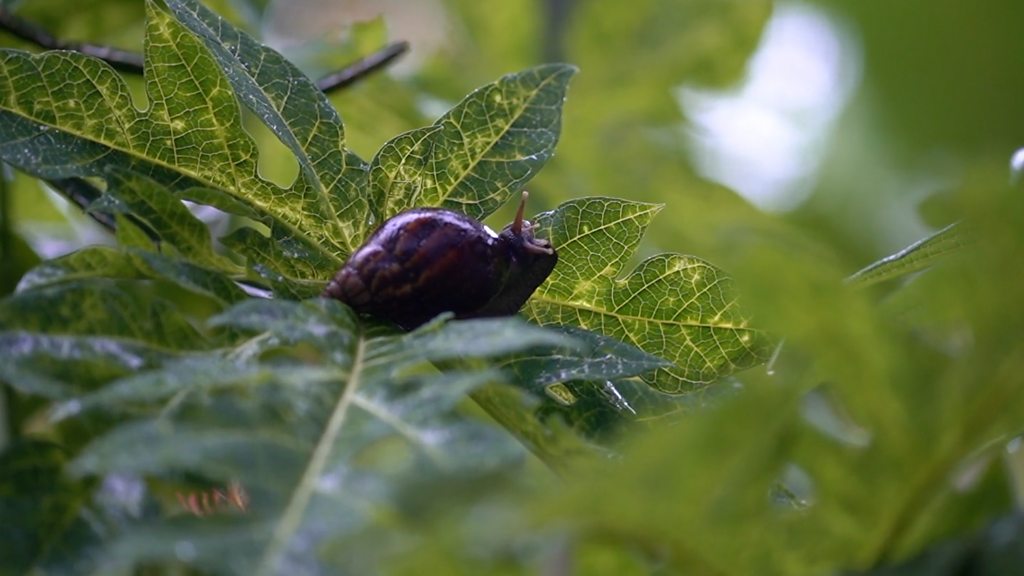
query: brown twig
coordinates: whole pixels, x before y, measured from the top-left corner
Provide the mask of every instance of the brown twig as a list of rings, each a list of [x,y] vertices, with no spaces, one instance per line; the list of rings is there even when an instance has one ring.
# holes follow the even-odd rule
[[[350,64],[342,69],[327,75],[316,81],[316,85],[321,91],[328,93],[348,87],[369,75],[384,68],[408,51],[409,43],[405,41],[400,41],[388,45]]]
[[[42,27],[11,13],[9,9],[0,7],[0,30],[47,50],[72,50],[101,59],[115,68],[128,73],[143,74],[143,55],[108,46],[89,43],[63,41],[55,37]],[[362,58],[335,72],[328,74],[316,82],[317,88],[326,93],[345,88],[386,67],[410,49],[408,42],[400,41],[388,45]]]
[[[48,50],[71,50],[102,59],[115,68],[130,73],[141,74],[143,70],[143,58],[140,54],[108,46],[89,43],[63,41],[55,37],[38,25],[12,14],[9,9],[0,7],[0,30],[4,30],[14,36]]]

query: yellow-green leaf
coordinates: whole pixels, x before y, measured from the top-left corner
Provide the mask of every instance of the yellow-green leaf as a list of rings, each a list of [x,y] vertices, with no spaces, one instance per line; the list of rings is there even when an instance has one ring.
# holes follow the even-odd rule
[[[539,236],[549,238],[561,257],[552,275],[527,304],[526,313],[540,324],[563,324],[580,326],[632,343],[647,352],[672,361],[674,365],[644,377],[647,383],[667,393],[680,393],[700,388],[719,378],[763,362],[766,356],[763,334],[752,328],[739,310],[730,278],[721,270],[696,257],[665,253],[646,259],[627,274],[624,265],[631,258],[644,231],[661,206],[610,198],[586,198],[566,203],[538,217]]]

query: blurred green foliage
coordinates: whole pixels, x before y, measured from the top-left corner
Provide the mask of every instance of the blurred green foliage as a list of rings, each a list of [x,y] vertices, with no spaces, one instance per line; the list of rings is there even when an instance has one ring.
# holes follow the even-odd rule
[[[542,395],[526,397],[506,389],[490,390],[505,406],[506,426],[541,401],[549,418],[537,429],[519,429],[590,454],[596,444],[613,458],[583,459],[559,468],[558,479],[504,441],[476,429],[464,436],[465,459],[432,460],[427,467],[382,436],[356,460],[389,480],[378,489],[357,475],[352,494],[366,498],[366,507],[324,498],[324,522],[336,530],[317,550],[329,566],[420,573],[428,566],[445,573],[663,574],[1008,574],[1024,570],[1019,555],[997,547],[1009,528],[1019,538],[1019,516],[1007,516],[1022,499],[1021,452],[1006,450],[1024,426],[1024,191],[1007,185],[1009,156],[1024,142],[1024,5],[1016,0],[789,3],[769,0],[514,1],[496,2],[382,3],[384,15],[346,21],[364,2],[310,2],[305,10],[340,23],[334,35],[272,39],[311,76],[396,39],[412,42],[412,64],[329,97],[344,119],[347,144],[365,159],[399,132],[428,125],[468,93],[501,75],[557,58],[581,69],[568,92],[559,147],[550,163],[529,184],[538,211],[583,196],[621,197],[665,206],[640,244],[637,259],[667,249],[699,256],[729,272],[756,327],[782,343],[768,369],[757,367],[678,399],[626,382],[615,388],[636,418],[625,418],[607,393],[581,382],[568,383],[587,410],[568,412]],[[17,557],[0,565],[31,566],[48,573],[88,573],[102,557],[121,570],[180,568],[180,564],[237,572],[237,565],[209,560],[233,535],[265,534],[271,527],[246,517],[186,518],[170,513],[174,486],[208,487],[210,478],[174,467],[146,485],[146,507],[132,511],[127,496],[109,485],[144,466],[145,447],[126,437],[135,468],[108,459],[105,491],[66,473],[67,454],[41,437],[78,449],[113,424],[102,416],[54,423],[45,391],[74,383],[76,393],[148,365],[165,350],[122,350],[118,342],[101,343],[125,354],[52,366],[34,389],[7,390],[0,423],[13,429],[0,460],[0,510],[32,520],[6,541],[25,544]],[[773,17],[786,5],[820,9],[851,40],[841,46],[860,63],[852,93],[820,143],[823,162],[813,174],[807,199],[786,213],[766,213],[703,174],[687,139],[697,111],[685,108],[675,94],[680,85],[724,90],[742,81]],[[19,175],[5,188],[4,295],[33,263],[26,245],[48,255],[81,247],[83,235],[70,239],[40,223],[64,217],[43,207],[38,181]],[[141,50],[143,3],[93,0],[70,14],[62,1],[5,2],[62,37]],[[122,293],[103,284],[75,297],[104,303],[107,320],[76,315],[74,308],[52,307],[61,338],[91,323],[105,321],[126,313],[134,319],[160,316],[157,296],[175,301],[190,319],[237,300],[233,287],[146,285],[142,310],[110,297]],[[35,279],[92,268],[112,278],[184,278],[155,256],[144,257],[145,233],[123,227],[117,240],[130,251],[95,249],[37,268]],[[935,256],[925,272],[864,287],[845,282],[854,271],[958,220],[970,241]],[[235,416],[276,418],[297,406],[274,407],[282,398],[316,404],[324,400],[273,391],[227,399],[215,391],[184,402],[183,412],[208,414],[211,407]],[[246,123],[262,154],[259,173],[289,183],[298,170],[287,148],[250,116]],[[267,18],[287,2],[224,1],[209,5],[254,35],[275,27]],[[271,349],[269,364],[321,357],[315,336],[272,332],[290,342]],[[237,322],[204,327],[202,337],[224,342],[251,328]],[[106,515],[100,534],[112,535],[98,556],[93,513]],[[206,240],[186,231],[177,234],[212,259]],[[177,334],[194,329],[178,317],[160,325]],[[222,446],[195,446],[198,454],[215,454],[200,467],[214,465]],[[416,21],[442,22],[443,30],[416,34]],[[592,435],[580,443],[567,430],[586,422]],[[27,323],[11,303],[4,311],[7,324]],[[9,380],[31,372],[13,364],[0,373]],[[26,49],[26,44],[0,34],[0,44]],[[133,328],[153,338],[152,325],[140,320]],[[460,405],[458,411],[482,419],[475,406]],[[52,349],[78,350],[71,338]],[[495,215],[492,224],[508,222],[508,210]],[[418,18],[417,10],[431,10],[434,19]]]

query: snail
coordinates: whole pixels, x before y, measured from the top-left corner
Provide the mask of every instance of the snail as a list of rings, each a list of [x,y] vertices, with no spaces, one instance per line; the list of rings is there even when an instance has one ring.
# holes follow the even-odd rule
[[[534,237],[532,224],[523,218],[528,193],[524,191],[514,220],[498,234],[475,219],[461,213],[439,208],[421,208],[405,211],[385,221],[347,261],[328,284],[322,295],[342,301],[358,312],[392,322],[407,330],[417,327],[443,312],[452,311],[456,318],[492,317],[515,314],[551,273],[557,262],[557,254],[549,241]]]

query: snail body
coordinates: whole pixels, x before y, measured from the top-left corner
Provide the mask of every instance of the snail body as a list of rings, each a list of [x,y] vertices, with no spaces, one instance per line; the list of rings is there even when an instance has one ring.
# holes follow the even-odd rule
[[[486,317],[515,314],[552,271],[557,261],[557,254],[549,241],[534,237],[532,224],[522,218],[528,193],[524,193],[514,221],[497,234],[478,221],[464,214],[439,208],[422,208],[405,211],[385,221],[346,262],[326,287],[322,296],[338,299],[359,312],[392,322],[406,329],[415,328],[442,312],[451,311],[458,318]]]

